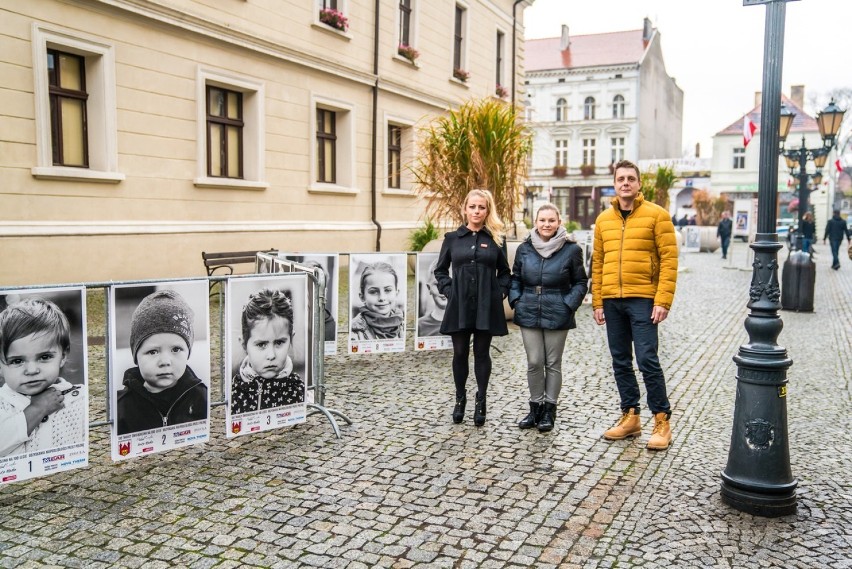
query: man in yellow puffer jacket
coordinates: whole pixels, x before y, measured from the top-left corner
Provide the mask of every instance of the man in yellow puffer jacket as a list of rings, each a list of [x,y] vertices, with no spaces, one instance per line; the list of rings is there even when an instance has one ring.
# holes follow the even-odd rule
[[[667,317],[673,301],[676,285],[678,254],[675,230],[668,212],[656,204],[646,201],[640,192],[641,183],[639,168],[633,163],[624,159],[614,166],[615,197],[612,206],[601,213],[596,220],[592,264],[592,299],[595,322],[600,325],[606,324],[608,340],[616,383],[619,391],[622,415],[617,425],[603,433],[606,440],[618,440],[641,435],[639,412],[640,391],[633,365],[633,349],[635,345],[636,358],[647,392],[647,402],[655,420],[655,427],[646,448],[657,450],[667,449],[672,439],[669,421],[671,414],[663,372],[659,362],[657,325]]]

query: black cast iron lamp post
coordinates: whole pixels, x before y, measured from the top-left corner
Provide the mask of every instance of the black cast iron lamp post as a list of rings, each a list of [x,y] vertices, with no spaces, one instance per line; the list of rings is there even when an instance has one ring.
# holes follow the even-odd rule
[[[816,188],[821,184],[822,178],[821,170],[825,165],[830,152],[834,148],[837,135],[839,131],[845,111],[840,109],[832,99],[828,106],[819,113],[817,119],[820,134],[823,141],[823,146],[815,149],[806,148],[804,135],[799,149],[785,149],[784,145],[796,114],[782,104],[780,115],[779,133],[781,145],[779,151],[784,157],[791,175],[796,176],[799,182],[798,187],[798,215],[797,248],[800,248],[803,236],[802,231],[802,223],[804,214],[808,211],[810,191],[807,184],[809,176]],[[807,164],[808,160],[813,161],[816,171],[813,175],[809,175],[807,171]],[[795,172],[797,165],[799,172]]]
[[[777,252],[782,248],[776,232],[776,220],[781,84],[786,0],[743,0],[744,6],[766,4],[759,173],[757,233],[751,247],[755,251],[745,327],[749,337],[748,343],[741,346],[734,358],[737,368],[737,385],[732,432],[727,464],[721,475],[721,498],[725,503],[738,510],[761,516],[781,516],[796,512],[796,482],[791,473],[787,431],[786,388],[786,373],[792,362],[785,349],[776,343],[784,324],[778,314],[780,307]]]
[[[721,475],[721,499],[737,510],[760,516],[775,517],[796,513],[796,482],[791,473],[787,428],[787,371],[793,363],[777,340],[783,327],[779,314],[781,293],[778,280],[778,251],[782,248],[776,232],[778,165],[779,143],[781,139],[781,80],[786,2],[792,0],[743,0],[744,6],[766,4],[759,174],[757,232],[751,247],[755,252],[745,328],[749,337],[733,359],[737,366],[737,387],[730,447],[727,464]],[[821,134],[825,137],[840,119],[832,108],[832,114],[820,113]],[[784,116],[785,138],[793,117]],[[801,165],[807,161],[791,152],[789,157]]]

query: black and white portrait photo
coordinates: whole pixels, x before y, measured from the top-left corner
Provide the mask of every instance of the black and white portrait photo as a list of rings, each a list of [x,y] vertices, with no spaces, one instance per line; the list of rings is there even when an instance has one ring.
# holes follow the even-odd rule
[[[32,289],[16,291],[0,291],[0,436],[0,483],[7,483],[86,466],[88,462],[88,400],[85,287],[67,287],[52,289]],[[51,455],[57,453],[55,461]]]
[[[434,271],[440,253],[435,252],[417,253],[416,278],[417,288],[416,303],[417,316],[416,327],[415,350],[424,350],[447,349],[452,348],[451,337],[440,334],[440,328],[447,302],[447,298],[440,292],[434,275]]]
[[[206,280],[169,282],[110,286],[110,374],[112,387],[113,439],[113,460],[153,453],[209,440],[209,422],[210,335],[209,328],[208,287]]]
[[[382,254],[350,254],[350,287],[349,292],[350,298],[349,353],[359,354],[404,351],[407,289],[407,256],[403,254]]]
[[[226,391],[227,406],[226,416],[228,437],[267,430],[304,421],[306,414],[306,383],[309,379],[310,367],[307,362],[310,313],[307,291],[307,274],[294,272],[282,275],[229,279],[226,297],[226,368],[229,373]]]

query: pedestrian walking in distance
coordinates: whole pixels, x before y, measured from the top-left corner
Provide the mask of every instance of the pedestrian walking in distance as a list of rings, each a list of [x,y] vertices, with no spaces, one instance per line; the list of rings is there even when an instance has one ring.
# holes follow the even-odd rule
[[[529,391],[529,414],[517,424],[522,429],[538,428],[539,432],[548,432],[554,428],[558,398],[562,384],[562,357],[568,330],[576,328],[575,314],[587,292],[588,284],[580,248],[562,225],[560,213],[555,205],[548,203],[538,209],[533,230],[530,235],[518,248],[514,260],[508,303],[514,308],[513,322],[520,327],[527,358],[527,380]]]
[[[451,336],[453,347],[452,369],[456,396],[452,416],[454,423],[462,423],[466,404],[466,384],[469,368],[470,341],[473,336],[474,370],[477,386],[474,413],[474,425],[483,426],[486,416],[486,394],[492,366],[490,348],[493,336],[503,336],[509,334],[502,302],[509,292],[510,271],[503,241],[503,223],[496,214],[494,198],[489,190],[473,189],[467,195],[462,206],[463,224],[457,230],[446,234],[434,273],[440,293],[448,299],[440,330],[441,334]]]
[[[640,391],[633,365],[633,349],[647,392],[647,402],[656,424],[646,448],[662,451],[670,446],[672,436],[669,422],[671,411],[666,389],[664,375],[658,357],[658,325],[665,320],[672,305],[676,286],[678,252],[674,228],[669,215],[662,207],[645,200],[640,191],[641,184],[639,167],[630,161],[622,160],[615,165],[614,176],[616,196],[596,220],[592,266],[592,299],[595,323],[606,327],[614,374],[620,398],[621,417],[617,424],[603,434],[606,440],[618,440],[641,435],[639,409]]]
[[[729,212],[723,211],[721,215],[721,219],[717,227],[717,237],[720,239],[722,251],[722,259],[726,259],[728,250],[730,244],[732,232],[732,221]]]
[[[832,218],[827,222],[824,235],[823,243],[828,240],[830,245],[832,256],[832,269],[837,270],[840,268],[839,254],[839,248],[845,235],[847,243],[852,242],[852,234],[847,227],[846,222],[840,216],[840,210],[834,209]]]

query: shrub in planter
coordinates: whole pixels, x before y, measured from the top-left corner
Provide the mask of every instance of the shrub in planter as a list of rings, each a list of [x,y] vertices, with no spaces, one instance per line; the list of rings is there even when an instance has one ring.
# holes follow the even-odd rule
[[[441,223],[452,221],[458,225],[462,223],[461,205],[468,192],[475,188],[488,188],[494,196],[497,215],[507,224],[512,222],[523,192],[527,160],[531,147],[531,137],[512,105],[492,97],[472,100],[432,120],[430,124],[420,130],[417,157],[411,169],[416,182],[416,190],[426,203],[427,215]]]

